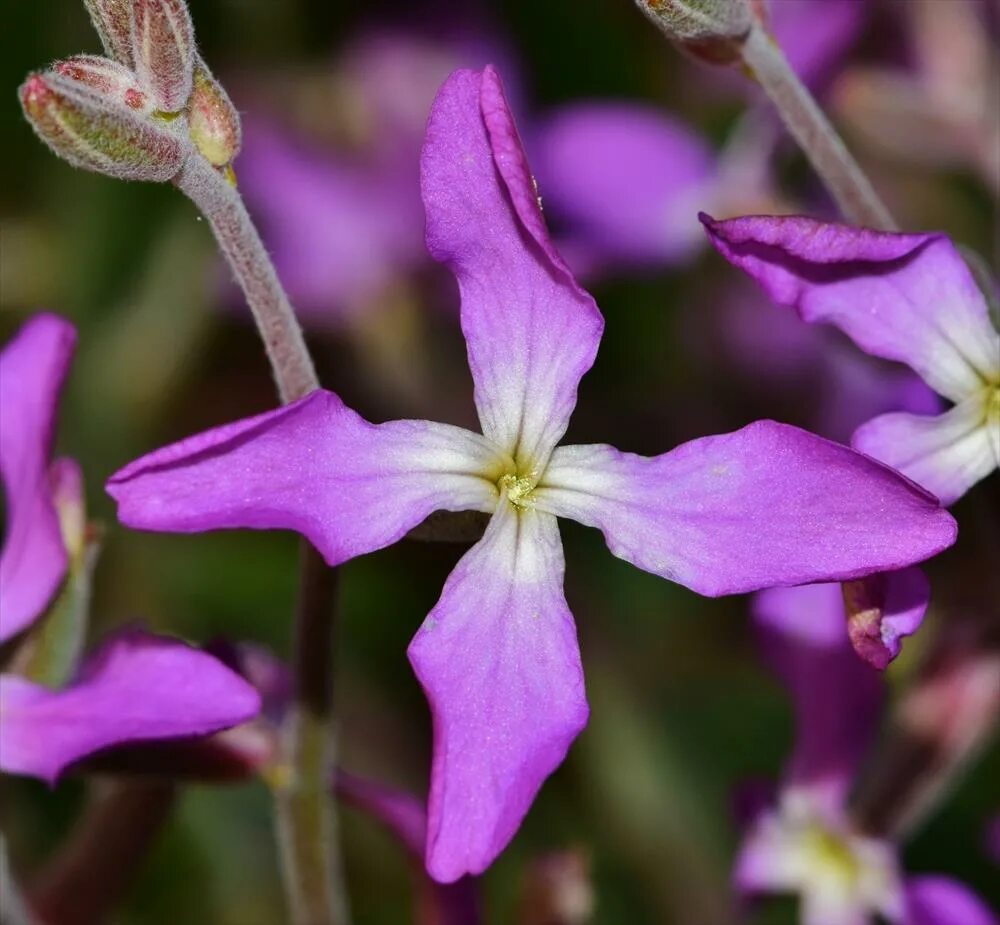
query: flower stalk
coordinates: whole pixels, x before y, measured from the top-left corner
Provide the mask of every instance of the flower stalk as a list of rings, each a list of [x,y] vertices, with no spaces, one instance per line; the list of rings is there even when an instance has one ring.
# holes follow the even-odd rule
[[[843,215],[852,223],[881,230],[896,230],[897,226],[888,210],[834,128],[809,91],[792,69],[780,47],[759,22],[755,22],[740,47],[742,62],[763,89],[834,199]]]

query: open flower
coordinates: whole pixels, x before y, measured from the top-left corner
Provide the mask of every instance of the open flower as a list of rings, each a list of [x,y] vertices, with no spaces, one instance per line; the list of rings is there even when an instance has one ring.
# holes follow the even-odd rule
[[[996,925],[996,920],[982,901],[959,881],[940,875],[906,876],[900,868],[896,844],[860,831],[851,818],[846,799],[876,732],[885,686],[876,671],[856,658],[847,639],[843,598],[838,585],[826,584],[799,588],[768,589],[755,597],[754,615],[766,658],[793,698],[796,722],[796,742],[776,804],[758,814],[745,839],[733,872],[737,888],[744,897],[767,893],[798,893],[802,900],[800,919],[803,925],[867,925],[878,915],[896,925]]]
[[[77,464],[70,459],[51,460],[58,396],[68,371],[75,342],[75,332],[71,324],[53,314],[38,314],[23,326],[0,355],[0,465],[7,502],[7,525],[0,565],[0,643],[26,629],[47,607],[66,575],[69,559],[60,519],[60,498],[72,506],[81,489]]]
[[[756,216],[719,222],[703,217],[713,244],[731,262],[754,278],[776,302],[795,308],[805,321],[830,323],[842,329],[864,352],[907,364],[954,407],[937,416],[893,413],[878,416],[860,427],[851,441],[857,449],[888,463],[951,504],[1000,465],[1000,336],[990,321],[987,303],[964,260],[947,237],[940,234],[892,234],[824,223],[805,218]]]
[[[734,433],[694,441],[664,455],[647,459],[603,445],[558,446],[575,405],[578,382],[593,362],[604,323],[591,297],[579,288],[548,237],[526,160],[496,71],[458,71],[443,85],[431,113],[421,165],[428,248],[456,274],[482,435],[444,424],[410,420],[371,425],[323,389],[281,409],[218,428],[150,454],[119,471],[108,483],[123,523],[137,528],[183,532],[239,527],[294,529],[309,538],[332,565],[393,543],[436,510],[474,510],[492,514],[484,537],[460,560],[408,652],[434,713],[435,745],[429,811],[427,858],[430,873],[446,881],[484,870],[512,837],[544,779],[560,764],[588,714],[574,624],[563,594],[564,560],[556,517],[567,516],[602,530],[614,555],[709,596],[736,593],[768,586],[855,577],[921,560],[954,542],[955,523],[926,493],[873,460],[795,428],[763,420]]]
[[[249,720],[260,710],[260,698],[252,686],[216,659],[177,640],[156,636],[134,629],[115,634],[85,661],[78,678],[64,690],[54,691],[13,674],[0,674],[0,770],[13,774],[33,776],[54,783],[68,766],[110,746],[133,742],[172,739],[209,734]]]

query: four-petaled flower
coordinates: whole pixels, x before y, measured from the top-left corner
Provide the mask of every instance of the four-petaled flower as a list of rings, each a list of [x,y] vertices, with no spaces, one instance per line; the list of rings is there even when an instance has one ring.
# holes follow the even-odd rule
[[[753,277],[777,303],[795,308],[805,321],[835,324],[867,353],[907,364],[954,407],[937,416],[885,413],[860,426],[851,440],[856,448],[895,467],[950,505],[1000,465],[1000,335],[991,323],[987,302],[961,255],[945,235],[883,233],[796,217],[750,216],[721,222],[702,216],[712,242],[727,259]]]
[[[76,338],[73,326],[56,315],[39,314],[26,323],[0,354],[0,468],[7,499],[7,525],[0,565],[0,643],[28,628],[47,607],[66,575],[69,559],[60,512],[79,503],[81,478],[76,463],[69,459],[51,460],[58,396],[70,364]]]
[[[427,863],[432,876],[447,881],[484,870],[512,837],[544,779],[559,765],[588,716],[574,623],[563,594],[564,560],[556,517],[566,516],[602,530],[614,555],[707,595],[739,593],[767,586],[852,578],[922,560],[954,542],[955,523],[928,494],[875,461],[790,426],[760,421],[735,433],[696,440],[657,458],[634,456],[605,445],[559,446],[576,401],[578,382],[594,361],[604,322],[591,297],[579,288],[548,237],[532,178],[496,70],[458,71],[445,83],[432,109],[421,164],[428,248],[455,273],[482,435],[444,424],[412,420],[371,425],[323,389],[291,405],[193,437],[129,464],[108,482],[122,522],[135,528],[188,532],[224,528],[292,528],[308,537],[332,565],[393,543],[436,510],[490,512],[484,537],[460,560],[408,652],[434,714],[435,745],[429,808]]]
[[[801,898],[802,925],[870,925],[876,918],[898,925],[998,925],[983,901],[957,879],[937,874],[903,875],[895,843],[861,831],[851,817],[848,797],[877,730],[884,691],[882,676],[855,656],[848,641],[843,599],[837,584],[823,584],[806,587],[768,589],[755,597],[753,614],[767,661],[792,695],[796,721],[796,742],[777,801],[757,815],[745,838],[734,869],[735,887],[745,898],[768,893],[798,893]]]

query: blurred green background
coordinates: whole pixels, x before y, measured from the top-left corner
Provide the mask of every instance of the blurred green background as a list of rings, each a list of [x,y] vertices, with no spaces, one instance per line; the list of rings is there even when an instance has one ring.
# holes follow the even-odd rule
[[[60,414],[59,449],[83,464],[91,516],[107,525],[106,545],[97,569],[93,636],[134,618],[201,643],[217,636],[256,640],[287,654],[296,577],[297,539],[276,532],[173,536],[128,533],[117,525],[101,484],[112,471],[143,452],[198,430],[270,408],[276,402],[267,367],[247,317],[231,303],[208,229],[173,187],[121,183],[70,168],[46,151],[21,119],[14,90],[30,69],[98,45],[80,0],[49,0],[6,8],[0,69],[3,168],[0,332],[5,337],[41,306],[70,317],[80,330],[79,350]],[[790,704],[755,656],[743,599],[706,600],[611,558],[596,532],[564,522],[568,599],[578,623],[592,709],[591,723],[541,794],[517,838],[484,879],[490,922],[513,922],[531,863],[552,851],[577,850],[589,861],[599,923],[729,922],[728,875],[739,834],[731,809],[735,787],[748,778],[778,776],[791,739]],[[731,368],[718,342],[716,306],[735,272],[707,252],[683,269],[608,280],[592,287],[608,323],[597,365],[584,382],[569,442],[605,441],[636,452],[661,452],[691,437],[736,428],[762,415],[809,425],[815,395],[762,389]],[[429,766],[431,724],[404,651],[462,550],[456,545],[407,542],[344,567],[336,680],[343,765],[355,771],[423,794]],[[672,51],[627,1],[530,3],[506,0],[485,6],[478,19],[514,51],[526,106],[539,110],[586,97],[648,100],[690,120],[719,144],[744,106],[738,97],[706,88],[703,68]],[[185,792],[116,922],[269,925],[284,920],[266,788],[251,784],[225,788],[192,787]],[[191,0],[200,50],[246,113],[258,103],[250,89],[301,74],[322,75],[363,27],[434,28],[459,6],[283,0]],[[416,320],[398,335],[394,361],[431,371],[419,400],[382,382],[384,338],[321,328],[309,332],[323,382],[372,421],[414,414],[472,424],[471,386],[452,303],[435,307],[439,286],[416,287]],[[999,807],[1000,751],[991,748],[905,849],[908,868],[953,873],[997,901],[1000,884],[983,848],[984,825]],[[905,227],[942,227],[987,255],[993,253],[994,201],[969,172],[866,158]],[[358,924],[405,922],[411,888],[399,847],[369,820],[343,811],[343,850]],[[32,871],[68,830],[85,797],[82,781],[68,780],[53,793],[39,784],[3,779],[0,806],[17,870]],[[880,55],[895,15],[881,10],[854,53],[854,59]],[[788,190],[807,191],[813,183],[800,159],[785,151],[781,167]],[[749,917],[757,925],[794,922],[794,902],[777,900]],[[890,672],[894,684],[905,683],[923,644],[917,639]],[[984,504],[974,492],[963,505]]]

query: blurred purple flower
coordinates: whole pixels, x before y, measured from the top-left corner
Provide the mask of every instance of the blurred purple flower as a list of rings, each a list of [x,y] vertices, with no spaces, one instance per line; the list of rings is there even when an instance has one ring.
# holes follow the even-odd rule
[[[474,510],[493,514],[483,537],[460,561],[408,652],[434,713],[435,747],[429,808],[428,869],[444,882],[484,870],[512,837],[544,779],[559,765],[588,716],[574,623],[563,595],[564,561],[556,517],[566,516],[602,530],[615,556],[713,597],[776,585],[856,577],[922,560],[954,542],[954,522],[931,498],[878,462],[792,427],[763,420],[735,433],[697,440],[656,458],[640,457],[603,445],[557,447],[575,405],[578,383],[593,362],[604,325],[595,303],[576,283],[548,237],[530,173],[496,71],[481,72],[459,71],[443,86],[432,110],[421,164],[429,251],[459,279],[464,330],[483,435],[424,420],[369,424],[323,389],[285,408],[219,428],[153,453],[117,472],[108,485],[124,524],[143,529],[187,532],[236,527],[293,529],[310,538],[331,565],[393,543],[436,510]]]
[[[24,324],[0,355],[0,465],[7,502],[7,524],[0,562],[0,643],[27,628],[46,608],[65,577],[68,566],[68,555],[60,520],[58,497],[65,496],[63,507],[79,501],[81,480],[78,468],[71,459],[51,460],[58,397],[70,365],[76,337],[73,325],[53,314],[39,314]]]
[[[0,674],[0,769],[8,773],[32,776],[54,783],[68,766],[107,747],[127,743],[205,735],[249,720],[259,712],[260,700],[253,687],[216,659],[181,642],[130,629],[112,636],[86,660],[76,681],[63,690],[54,691],[12,674]]]
[[[846,799],[875,734],[884,697],[884,685],[878,673],[857,659],[847,639],[843,598],[839,586],[827,584],[791,589],[771,589],[756,595],[752,611],[766,659],[794,699],[796,742],[776,804],[758,814],[745,838],[734,869],[735,886],[744,897],[768,893],[798,893],[801,897],[801,921],[806,925],[866,925],[878,915],[894,925],[996,925],[996,920],[980,898],[958,881],[939,875],[903,876],[894,843],[859,832],[850,819]]]
[[[807,218],[758,216],[720,222],[703,218],[713,244],[731,263],[749,273],[777,303],[795,308],[804,321],[833,323],[870,355],[906,363],[954,407],[936,417],[903,412],[880,415],[859,427],[851,441],[856,448],[895,467],[950,505],[1000,465],[1000,336],[990,321],[987,304],[967,265],[948,238],[939,234],[890,234],[818,222]]]
[[[243,152],[238,163],[240,182],[252,211],[259,219],[279,273],[294,302],[312,324],[338,325],[355,313],[373,310],[392,284],[427,265],[419,175],[419,153],[429,107],[441,82],[458,66],[479,66],[497,57],[497,50],[470,33],[431,40],[410,34],[384,32],[360,37],[338,62],[336,80],[343,87],[342,116],[359,119],[360,145],[321,144],[277,124],[271,117],[249,113],[245,116]],[[329,112],[316,113],[314,119],[329,119]]]

